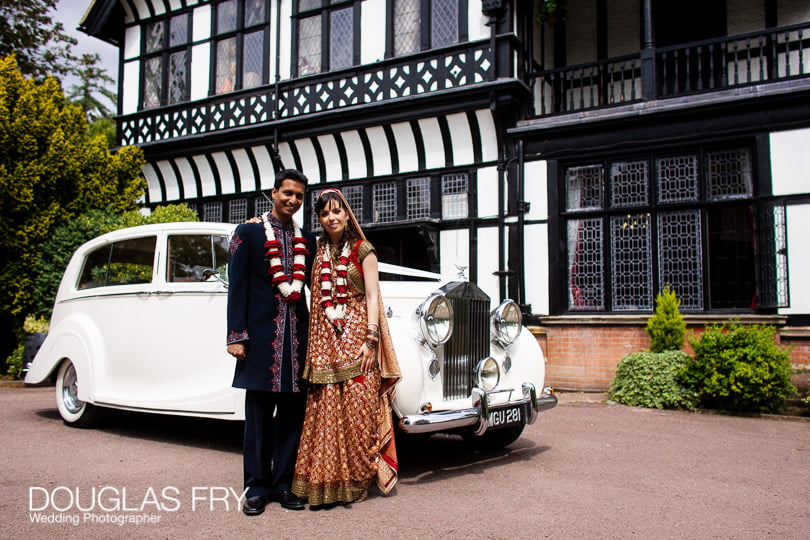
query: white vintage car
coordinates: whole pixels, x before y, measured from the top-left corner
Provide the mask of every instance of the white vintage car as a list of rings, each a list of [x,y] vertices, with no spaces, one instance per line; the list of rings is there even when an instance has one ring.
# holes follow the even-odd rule
[[[91,427],[106,408],[239,420],[244,419],[243,391],[230,387],[235,361],[226,353],[224,339],[227,295],[226,270],[229,237],[235,225],[191,222],[141,226],[108,233],[82,245],[73,256],[59,286],[48,335],[28,370],[25,383],[40,384],[55,376],[57,408],[65,423],[78,427]],[[462,280],[443,283],[437,274],[380,263],[381,289],[402,374],[393,407],[401,429],[408,434],[453,431],[489,445],[506,445],[518,438],[525,425],[535,422],[538,412],[555,407],[557,400],[544,384],[545,366],[543,352],[530,332],[522,326],[519,307],[510,299],[493,308],[489,297],[473,283]],[[394,273],[400,281],[384,279]]]

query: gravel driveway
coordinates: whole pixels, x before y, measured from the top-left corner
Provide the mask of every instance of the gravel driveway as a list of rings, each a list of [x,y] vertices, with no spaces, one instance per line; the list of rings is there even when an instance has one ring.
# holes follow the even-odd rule
[[[675,538],[806,538],[810,536],[810,422],[648,410],[588,401],[592,396],[563,394],[560,406],[542,415],[509,449],[498,452],[473,451],[457,437],[439,435],[400,447],[401,480],[393,496],[385,498],[374,493],[363,503],[328,510],[292,512],[272,504],[262,516],[249,518],[241,514],[237,500],[241,490],[241,424],[118,412],[99,430],[76,430],[63,425],[54,406],[53,388],[18,388],[0,385],[0,402],[5,410],[0,429],[5,461],[0,484],[0,513],[5,527],[0,537],[49,538],[58,537],[223,538],[252,533],[275,538]]]

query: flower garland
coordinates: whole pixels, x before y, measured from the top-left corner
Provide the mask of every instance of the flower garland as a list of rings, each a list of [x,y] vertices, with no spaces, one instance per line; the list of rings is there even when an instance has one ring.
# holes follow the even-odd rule
[[[272,285],[276,286],[289,303],[293,303],[300,300],[304,282],[306,269],[306,256],[309,252],[306,246],[306,240],[302,235],[298,224],[293,221],[294,228],[293,247],[292,283],[289,277],[285,272],[284,265],[281,259],[282,253],[282,243],[277,240],[271,223],[268,218],[269,212],[262,214],[262,221],[264,226],[266,241],[264,245],[266,249],[265,257],[269,264],[268,274],[272,276]]]
[[[348,294],[347,266],[349,262],[349,243],[345,242],[342,247],[336,271],[337,276],[334,288],[334,301],[332,293],[333,289],[330,246],[328,240],[325,246],[320,275],[321,287],[321,305],[328,319],[333,325],[338,333],[342,333],[344,328],[343,321],[346,315]]]

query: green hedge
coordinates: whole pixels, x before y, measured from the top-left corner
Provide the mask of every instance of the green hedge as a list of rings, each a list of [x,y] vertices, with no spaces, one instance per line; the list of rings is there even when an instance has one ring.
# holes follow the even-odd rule
[[[694,410],[699,402],[696,393],[682,386],[676,379],[676,374],[690,359],[686,353],[678,351],[667,351],[658,353],[648,352],[630,353],[618,363],[616,374],[611,384],[610,399],[627,405],[661,409],[672,408]]]

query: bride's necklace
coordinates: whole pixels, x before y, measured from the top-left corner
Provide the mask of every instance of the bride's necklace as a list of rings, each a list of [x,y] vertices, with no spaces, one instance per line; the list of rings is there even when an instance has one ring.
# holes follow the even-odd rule
[[[301,231],[297,223],[293,221],[294,230],[293,243],[292,283],[286,273],[282,259],[282,244],[276,238],[269,216],[270,212],[262,214],[262,220],[264,227],[266,240],[265,245],[266,250],[265,257],[269,264],[268,274],[272,276],[272,285],[275,285],[288,302],[296,302],[300,300],[304,282],[306,269],[306,256],[308,252],[306,245],[306,239],[302,236]]]
[[[333,325],[339,334],[344,330],[343,322],[345,318],[348,296],[347,266],[349,261],[349,243],[344,241],[336,269],[336,278],[333,292],[330,242],[326,241],[321,266],[320,276],[321,288],[321,305],[327,318]]]

